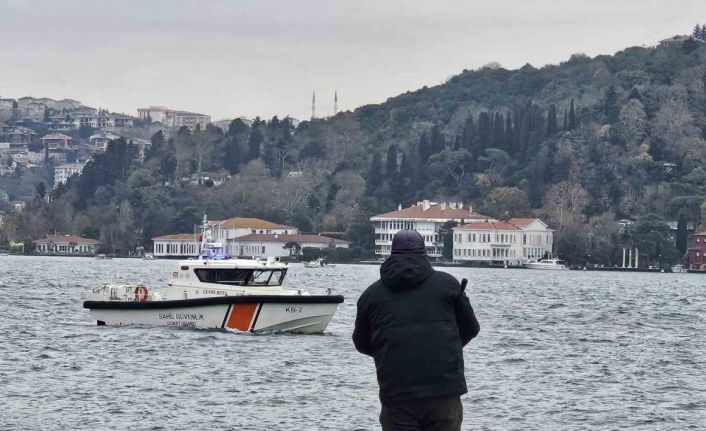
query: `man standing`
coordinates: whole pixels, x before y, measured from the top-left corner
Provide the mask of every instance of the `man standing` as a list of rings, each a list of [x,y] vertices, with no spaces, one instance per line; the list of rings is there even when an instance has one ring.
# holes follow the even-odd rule
[[[357,350],[374,358],[380,391],[381,409],[380,420],[383,431],[406,430],[460,430],[463,414],[460,396],[467,392],[462,348],[478,334],[480,328],[470,303],[458,281],[448,273],[433,270],[427,259],[423,238],[417,231],[403,229],[393,237],[391,255],[380,268],[381,279],[367,288],[358,301],[353,341]]]

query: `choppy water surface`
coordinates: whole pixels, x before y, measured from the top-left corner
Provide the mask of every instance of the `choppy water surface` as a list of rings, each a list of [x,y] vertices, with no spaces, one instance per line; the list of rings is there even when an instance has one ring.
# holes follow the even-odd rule
[[[169,328],[97,327],[82,307],[81,292],[103,282],[146,282],[153,287],[163,285],[173,262],[118,259],[103,261],[82,258],[0,257],[0,430],[29,429],[115,429],[370,430],[379,428],[377,390],[372,359],[357,354],[350,340],[358,295],[377,277],[378,267],[345,265],[320,270],[293,265],[286,284],[311,289],[332,287],[346,296],[325,336],[257,335]],[[449,272],[469,279],[470,296],[482,327],[480,335],[464,350],[469,393],[463,397],[465,412],[464,429],[562,429],[619,429],[660,430],[704,429],[706,425],[706,276],[691,274],[640,274],[451,268]]]

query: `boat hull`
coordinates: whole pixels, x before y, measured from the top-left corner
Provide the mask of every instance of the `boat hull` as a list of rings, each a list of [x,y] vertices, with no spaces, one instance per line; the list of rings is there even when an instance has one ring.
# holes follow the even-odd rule
[[[343,297],[339,295],[274,295],[272,296],[232,296],[192,299],[139,302],[129,301],[84,301],[84,307],[90,310],[91,318],[101,325],[119,326],[126,325],[170,326],[209,329],[226,329],[247,332],[270,332],[321,333],[325,330]]]
[[[542,270],[568,270],[568,268],[562,265],[561,266],[557,265],[558,266],[544,265],[539,265],[525,264],[525,267],[529,269]]]

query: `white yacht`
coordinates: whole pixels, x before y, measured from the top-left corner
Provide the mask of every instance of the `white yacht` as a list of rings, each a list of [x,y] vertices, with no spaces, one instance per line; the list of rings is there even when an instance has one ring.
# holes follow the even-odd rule
[[[541,259],[543,260],[529,262],[525,264],[525,267],[530,269],[553,270],[568,270],[568,268],[565,264],[565,261],[558,259],[554,258],[552,259]]]
[[[164,295],[154,292],[143,284],[131,285],[102,285],[89,293],[83,306],[90,310],[91,317],[99,325],[154,325],[202,328],[220,328],[248,332],[274,332],[323,333],[339,305],[344,299],[342,295],[332,295],[329,288],[325,294],[313,294],[297,289],[284,289],[282,285],[289,266],[273,258],[261,259],[232,259],[225,254],[220,243],[210,242],[210,235],[205,218],[202,230],[202,252],[198,258],[178,262],[171,275]]]

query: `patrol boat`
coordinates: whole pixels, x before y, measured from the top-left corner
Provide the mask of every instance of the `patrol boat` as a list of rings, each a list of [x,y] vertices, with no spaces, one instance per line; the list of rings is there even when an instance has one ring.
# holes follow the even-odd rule
[[[151,290],[143,284],[131,285],[101,285],[88,294],[83,306],[90,311],[90,317],[100,325],[153,325],[201,328],[219,328],[247,332],[323,333],[339,305],[344,301],[343,295],[332,295],[329,288],[325,294],[313,294],[297,289],[284,289],[282,285],[289,266],[274,258],[260,259],[232,259],[224,253],[221,243],[210,242],[210,231],[206,227],[202,232],[202,251],[198,258],[178,262],[171,275],[164,296]]]

